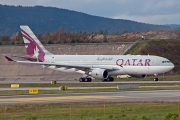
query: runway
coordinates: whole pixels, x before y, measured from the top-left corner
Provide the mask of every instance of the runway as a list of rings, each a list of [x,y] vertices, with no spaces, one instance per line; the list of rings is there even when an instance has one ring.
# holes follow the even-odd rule
[[[117,86],[108,86],[110,87],[107,86],[105,87],[68,87],[69,90],[73,90],[82,89],[80,90],[87,89],[118,89]],[[139,86],[139,88],[179,88],[180,86],[178,85],[168,85],[164,86]],[[0,91],[11,91],[24,90],[29,91],[30,88],[26,87],[27,88],[0,88]],[[60,87],[36,87],[34,87],[39,89],[37,90],[60,90]]]
[[[179,101],[180,99],[180,90],[159,90],[155,91],[133,91],[115,92],[103,92],[85,93],[73,93],[55,94],[48,94],[30,95],[24,95],[6,96],[0,96],[0,104],[19,103],[25,104],[30,103],[55,103],[74,102],[87,102],[100,101],[115,102],[155,102],[159,101],[163,102],[172,102]]]
[[[74,81],[68,80],[62,80],[60,81],[55,81],[58,83],[75,83],[79,84],[84,83],[88,83],[86,84],[93,83],[95,84],[100,83],[105,83],[109,84],[118,83],[138,83],[136,84],[140,83],[138,84],[143,83],[180,83],[180,81],[127,81],[129,80],[125,81],[121,81],[107,82],[98,81],[86,82],[80,82],[77,80],[72,80]],[[51,81],[49,80],[0,80],[0,84],[12,84],[12,83],[16,84],[20,84],[33,83],[51,83]]]

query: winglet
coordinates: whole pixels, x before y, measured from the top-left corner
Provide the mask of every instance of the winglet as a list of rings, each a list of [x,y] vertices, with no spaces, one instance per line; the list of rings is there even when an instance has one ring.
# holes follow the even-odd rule
[[[4,57],[9,61],[14,61],[14,60],[7,56]]]

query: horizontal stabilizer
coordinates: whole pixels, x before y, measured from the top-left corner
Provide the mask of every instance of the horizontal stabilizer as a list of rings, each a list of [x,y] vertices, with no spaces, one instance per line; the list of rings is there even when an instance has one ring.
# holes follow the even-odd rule
[[[14,61],[14,60],[7,56],[4,57],[9,61]]]

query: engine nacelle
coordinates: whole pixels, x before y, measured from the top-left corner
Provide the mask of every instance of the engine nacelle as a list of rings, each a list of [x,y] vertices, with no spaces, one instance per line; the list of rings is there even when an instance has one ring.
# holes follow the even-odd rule
[[[140,74],[142,75],[136,74],[130,76],[132,76],[133,77],[140,78],[144,78],[148,75],[144,74]]]
[[[93,69],[91,73],[90,74],[92,77],[102,79],[107,79],[108,78],[108,74],[107,70],[103,69]]]

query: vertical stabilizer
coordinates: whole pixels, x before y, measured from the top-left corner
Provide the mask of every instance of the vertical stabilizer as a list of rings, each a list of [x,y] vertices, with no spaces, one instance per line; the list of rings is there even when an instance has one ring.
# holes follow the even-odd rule
[[[53,55],[48,51],[47,51],[38,39],[31,30],[28,26],[20,26],[21,31],[23,38],[27,54],[28,57],[35,58],[40,62],[43,62],[44,60],[45,55]]]

